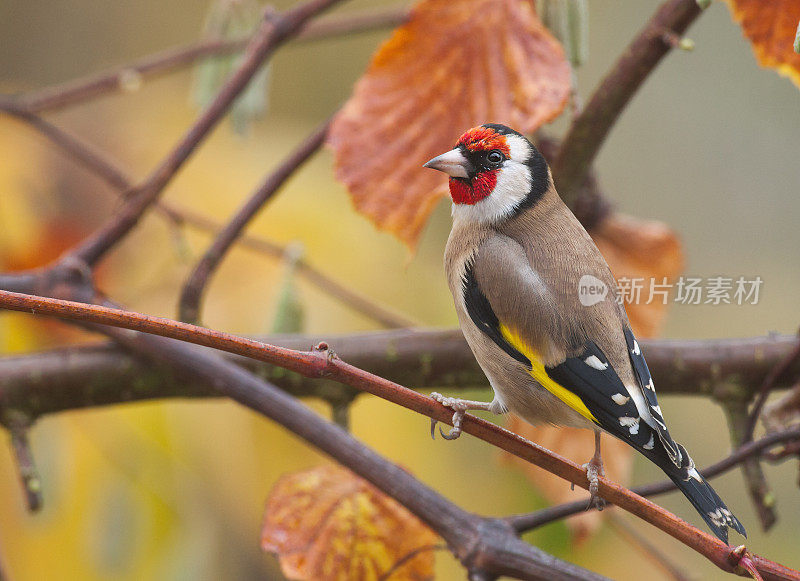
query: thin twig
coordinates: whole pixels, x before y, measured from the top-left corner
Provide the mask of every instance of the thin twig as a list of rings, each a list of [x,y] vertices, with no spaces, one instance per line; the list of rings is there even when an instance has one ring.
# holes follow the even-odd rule
[[[654,543],[653,543],[617,514],[612,512],[608,516],[607,523],[631,545],[639,549],[642,554],[676,581],[691,581],[692,577],[686,573],[668,556]]]
[[[296,264],[296,272],[327,295],[337,300],[346,306],[387,328],[410,328],[419,326],[419,322],[378,303],[373,299],[342,284],[309,263],[305,258],[301,257]],[[169,212],[174,219],[196,229],[216,235],[223,229],[221,224],[188,208],[163,201],[156,207]],[[281,260],[286,254],[286,247],[264,238],[244,233],[236,239],[236,243],[243,247]]]
[[[798,339],[797,345],[779,364],[775,366],[765,378],[759,387],[757,392],[755,401],[750,411],[745,431],[743,435],[743,441],[751,441],[759,418],[764,405],[770,393],[774,387],[778,379],[788,372],[800,358],[800,339]]]
[[[391,568],[379,577],[378,581],[388,581],[395,572],[396,572],[406,564],[417,556],[425,552],[432,551],[440,551],[447,550],[447,546],[442,544],[430,544],[418,547],[408,553],[393,564]]]
[[[755,441],[750,442],[738,448],[728,456],[700,471],[705,478],[710,479],[733,469],[746,459],[755,456],[765,454],[767,450],[777,445],[800,440],[800,427],[769,435]],[[587,498],[550,507],[530,513],[509,517],[505,519],[520,533],[526,532],[567,517],[585,512],[587,504]],[[677,489],[676,485],[670,479],[633,488],[630,490],[643,497],[651,498]]]
[[[226,254],[258,211],[272,198],[292,175],[321,148],[325,141],[330,124],[329,119],[313,131],[262,183],[220,232],[196,265],[182,288],[179,305],[179,319],[190,322],[198,322],[200,315],[201,302],[208,282]]]
[[[153,203],[157,201],[164,189],[195,150],[222,118],[231,105],[275,49],[294,35],[305,22],[342,0],[309,0],[281,14],[266,16],[247,48],[241,64],[222,87],[213,101],[171,151],[135,191],[131,199],[119,213],[70,253],[76,259],[92,266],[134,227]]]
[[[144,350],[142,333],[157,335],[242,355],[279,366],[307,377],[326,377],[372,394],[441,422],[451,424],[452,411],[426,396],[350,365],[326,351],[299,352],[180,322],[107,307],[0,291],[0,307],[81,322],[126,329],[122,332],[113,332],[113,338],[129,347]],[[704,556],[723,570],[733,571],[746,553],[740,554],[718,539],[690,525],[673,514],[604,477],[599,477],[599,496],[655,526]],[[528,461],[586,490],[589,485],[585,470],[578,465],[489,422],[467,414],[462,425],[463,431]],[[239,388],[229,385],[218,373],[221,366],[244,381],[259,380],[235,365],[215,356],[204,377],[228,396],[248,405],[253,405],[252,386]],[[189,361],[189,352],[180,344],[149,339],[148,355],[177,364],[185,371],[197,375],[204,375],[202,359]],[[308,438],[312,427],[303,424],[304,418],[278,416],[277,405],[291,415],[296,401],[289,396],[270,386],[270,402],[264,413],[282,423],[300,437]],[[800,573],[754,555],[753,560],[766,578],[800,580]],[[314,444],[339,459],[342,451],[331,442],[313,440]],[[392,482],[394,497],[408,507],[408,490]],[[374,483],[377,475],[354,471]],[[103,333],[111,335],[111,329],[102,329]],[[174,352],[183,349],[181,358]]]
[[[665,30],[681,36],[701,12],[697,0],[670,0],[661,5],[602,81],[579,115],[575,117],[562,143],[559,153],[552,166],[553,174],[559,193],[567,204],[572,206],[580,188],[588,175],[593,161],[618,117],[641,85],[672,47],[664,38]]]
[[[24,111],[19,111],[11,114],[38,131],[61,150],[104,181],[113,188],[117,190],[126,191],[132,187],[132,181],[120,167],[104,152],[87,142],[34,114]]]
[[[84,102],[102,95],[130,90],[131,80],[137,81],[158,76],[192,64],[198,60],[212,56],[241,52],[248,44],[250,37],[232,40],[214,39],[203,40],[188,46],[175,47],[143,58],[127,65],[22,95],[0,95],[0,110],[11,112],[15,110],[33,113],[59,109],[80,102]],[[306,24],[296,36],[294,41],[310,41],[391,27],[401,24],[408,19],[408,11],[405,7],[366,11],[328,18]]]

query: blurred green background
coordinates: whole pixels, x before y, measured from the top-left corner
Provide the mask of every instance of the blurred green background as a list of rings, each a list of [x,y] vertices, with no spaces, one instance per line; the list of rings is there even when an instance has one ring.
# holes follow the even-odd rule
[[[41,419],[30,435],[44,486],[45,507],[40,514],[27,515],[8,446],[0,448],[0,557],[12,580],[65,579],[280,579],[276,561],[258,549],[263,501],[279,475],[326,461],[283,430],[231,403],[213,402],[152,403],[68,413]],[[614,129],[596,164],[604,191],[627,214],[666,221],[683,238],[689,275],[761,276],[764,282],[758,306],[671,306],[665,337],[729,337],[794,332],[800,319],[794,292],[800,287],[798,201],[800,134],[800,92],[772,71],[760,69],[724,4],[716,1],[689,31],[697,49],[671,54],[641,90]],[[353,212],[345,190],[332,179],[332,156],[326,151],[315,158],[256,220],[249,231],[280,241],[302,240],[310,263],[428,326],[452,327],[457,323],[440,264],[450,224],[448,203],[439,204],[415,254]],[[244,139],[223,123],[170,186],[165,197],[224,220],[286,151],[341,104],[387,31],[283,48],[273,61],[269,112]],[[33,2],[6,0],[0,3],[0,90],[11,93],[63,81],[199,38],[208,0]],[[106,186],[72,164],[34,132],[5,116],[0,121],[0,267],[35,264],[50,245],[77,237],[102,222],[118,204]],[[353,433],[464,507],[482,514],[501,515],[532,510],[544,504],[522,475],[488,446],[471,438],[430,442],[427,419],[365,396],[353,406]],[[143,176],[168,150],[197,113],[189,103],[190,70],[146,83],[138,92],[104,98],[48,116],[115,155],[136,176]],[[187,231],[188,252],[161,219],[150,216],[101,268],[102,288],[132,309],[174,317],[179,287],[208,238]],[[258,334],[270,330],[282,266],[247,250],[235,250],[213,280],[204,311],[204,324],[235,333]],[[715,487],[748,527],[750,549],[798,569],[796,530],[800,513],[796,464],[765,468],[778,499],[780,521],[768,535],[761,533],[737,471],[715,480]],[[659,3],[650,0],[594,1],[590,1],[590,54],[577,78],[585,98]],[[608,527],[579,547],[571,544],[563,523],[530,534],[531,541],[561,557],[617,579],[658,578],[663,574]],[[721,409],[704,400],[668,397],[661,403],[672,428],[702,466],[723,456],[731,449]],[[300,281],[307,331],[316,335],[371,329],[376,326]],[[7,314],[0,319],[0,346],[8,353],[59,345],[77,338],[58,325]],[[722,578],[722,573],[693,552],[650,527],[630,521],[698,579]],[[437,579],[461,579],[463,569],[446,553],[437,554]],[[684,498],[673,494],[658,501],[690,522],[699,522]],[[656,468],[637,460],[634,483],[661,478]],[[339,12],[396,3],[352,1]],[[545,130],[556,136],[567,126],[563,119]],[[308,402],[327,415],[322,403]]]

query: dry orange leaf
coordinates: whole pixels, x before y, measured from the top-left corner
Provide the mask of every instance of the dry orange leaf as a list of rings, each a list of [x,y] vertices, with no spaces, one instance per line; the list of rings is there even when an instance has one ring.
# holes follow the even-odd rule
[[[262,549],[277,553],[283,573],[290,579],[337,580],[378,580],[391,570],[391,581],[433,579],[434,553],[425,549],[410,558],[414,551],[437,542],[438,537],[397,502],[348,470],[337,466],[321,466],[282,477],[274,487],[267,502],[262,532]]]
[[[617,279],[655,278],[658,284],[664,276],[671,280],[683,269],[683,255],[680,243],[675,234],[662,222],[646,221],[615,213],[605,217],[592,233],[593,239],[603,254]],[[508,429],[580,464],[588,462],[594,450],[594,436],[590,430],[557,427],[546,425],[535,427],[513,416]],[[602,441],[603,460],[606,474],[611,480],[626,485],[630,482],[634,450],[625,443],[609,435],[604,435]],[[638,337],[652,337],[658,333],[666,312],[666,307],[659,298],[646,305],[646,293],[642,292],[642,301],[625,305],[633,329]],[[567,502],[579,498],[563,480],[515,457],[510,457],[519,465],[548,501],[555,503]],[[592,511],[570,518],[566,522],[576,541],[584,540],[597,530],[605,513]]]
[[[447,192],[440,174],[420,168],[430,158],[452,148],[460,134],[469,128],[487,122],[503,123],[523,132],[530,132],[559,115],[567,102],[570,86],[570,70],[561,47],[536,17],[530,0],[423,0],[416,5],[410,17],[376,53],[364,76],[357,82],[353,95],[335,119],[328,138],[335,151],[337,177],[348,187],[357,210],[369,217],[376,225],[395,234],[413,248],[436,201]]]
[[[796,85],[800,86],[800,55],[793,50],[793,45],[800,20],[800,0],[728,0],[734,20],[740,24],[745,35],[751,43],[755,54],[760,64],[765,67],[774,68],[781,74],[790,78]]]

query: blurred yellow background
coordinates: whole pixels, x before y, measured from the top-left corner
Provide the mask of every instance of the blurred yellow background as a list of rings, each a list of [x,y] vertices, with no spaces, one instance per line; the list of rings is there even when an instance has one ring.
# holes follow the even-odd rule
[[[33,449],[43,479],[45,506],[39,514],[27,515],[8,446],[0,447],[0,559],[13,581],[48,579],[281,579],[275,560],[258,549],[263,502],[279,475],[327,461],[278,427],[231,403],[170,401],[66,413],[41,419],[31,433]],[[687,275],[761,276],[764,282],[758,306],[672,306],[666,328],[666,337],[726,337],[795,332],[800,318],[794,295],[800,284],[798,201],[800,134],[799,89],[770,71],[760,69],[723,3],[715,2],[690,30],[696,51],[671,54],[638,94],[613,131],[596,164],[604,191],[624,213],[667,221],[686,245]],[[415,256],[353,211],[345,190],[332,179],[331,155],[327,151],[315,157],[253,223],[249,231],[280,242],[303,241],[309,263],[429,327],[457,325],[440,260],[449,228],[449,205],[443,201],[434,212]],[[167,189],[166,198],[224,221],[283,155],[343,102],[386,31],[283,48],[274,59],[268,114],[243,138],[224,122]],[[63,81],[198,38],[208,6],[206,0],[166,3],[149,0],[42,2],[7,0],[0,5],[0,91],[13,93]],[[48,247],[73,239],[102,223],[118,205],[113,193],[20,122],[0,116],[0,269],[41,262]],[[376,399],[361,397],[352,409],[352,433],[472,512],[498,516],[533,510],[544,504],[520,472],[504,463],[492,448],[468,436],[454,442],[430,441],[427,419]],[[102,98],[47,117],[99,145],[140,178],[161,159],[197,114],[189,102],[190,70],[146,83],[135,93]],[[156,315],[175,317],[178,290],[209,237],[187,230],[181,243],[161,218],[150,215],[101,268],[102,290],[132,309]],[[210,287],[202,319],[207,326],[241,334],[263,334],[270,330],[283,267],[277,261],[237,248],[224,263]],[[713,481],[751,533],[748,548],[798,569],[796,533],[800,510],[796,464],[765,468],[778,498],[780,521],[768,535],[761,533],[737,471]],[[659,3],[650,0],[596,1],[590,2],[590,59],[578,73],[580,92],[586,96]],[[562,522],[529,535],[531,541],[556,555],[617,579],[658,578],[663,574],[608,527],[582,546],[572,546]],[[674,432],[702,466],[723,456],[731,449],[721,409],[706,400],[665,396],[662,406]],[[8,354],[60,345],[77,337],[59,325],[7,314],[0,317],[0,348]],[[378,328],[300,280],[307,332],[319,335]],[[721,578],[723,574],[699,556],[649,526],[630,521],[698,579]],[[437,579],[461,579],[462,569],[446,551],[437,554]],[[699,520],[683,497],[672,494],[657,501],[695,524]],[[637,459],[634,483],[661,479],[657,469]],[[343,11],[393,3],[353,1]],[[557,136],[567,125],[563,119],[544,131]],[[329,414],[324,404],[309,401],[322,414]]]

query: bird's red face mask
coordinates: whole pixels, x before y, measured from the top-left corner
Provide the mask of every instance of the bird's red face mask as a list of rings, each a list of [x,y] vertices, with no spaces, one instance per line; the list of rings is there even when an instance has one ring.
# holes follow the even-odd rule
[[[469,130],[461,136],[454,149],[430,160],[424,166],[442,171],[450,175],[449,185],[450,193],[454,203],[472,205],[476,204],[490,195],[496,187],[503,164],[510,156],[510,148],[505,135],[499,133],[491,127],[481,126]]]

